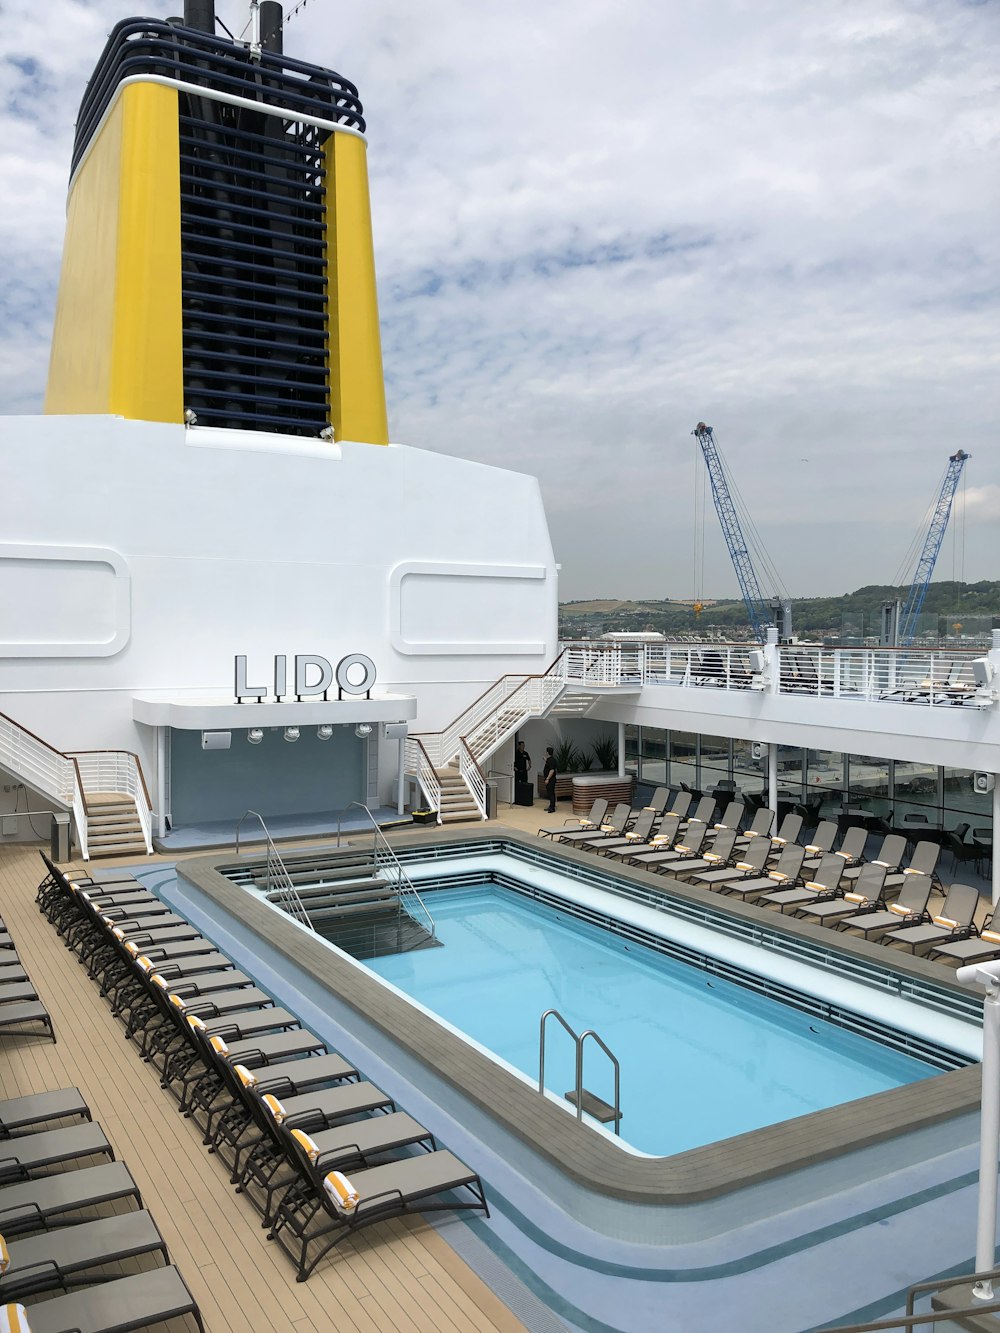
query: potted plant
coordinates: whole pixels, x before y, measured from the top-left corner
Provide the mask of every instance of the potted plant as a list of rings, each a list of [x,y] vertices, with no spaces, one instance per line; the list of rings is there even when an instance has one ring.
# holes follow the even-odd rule
[[[599,770],[608,772],[617,771],[618,761],[618,748],[616,738],[610,733],[601,736],[592,744],[590,753]]]

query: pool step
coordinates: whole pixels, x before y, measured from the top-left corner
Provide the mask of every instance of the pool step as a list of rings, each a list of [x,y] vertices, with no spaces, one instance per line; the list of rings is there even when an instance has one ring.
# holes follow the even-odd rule
[[[603,1124],[613,1123],[622,1118],[620,1111],[616,1111],[614,1106],[606,1102],[584,1088],[580,1095],[580,1105],[584,1113]],[[566,1100],[570,1102],[573,1106],[577,1106],[577,1094],[574,1089],[564,1094]]]
[[[386,899],[398,900],[398,896],[385,880],[374,878],[368,881],[358,883],[357,891],[330,893],[320,889],[313,893],[299,893],[299,899],[310,915],[317,911],[336,908],[341,905],[346,907],[368,904],[377,904]],[[276,893],[267,894],[270,902],[280,902],[281,895]]]

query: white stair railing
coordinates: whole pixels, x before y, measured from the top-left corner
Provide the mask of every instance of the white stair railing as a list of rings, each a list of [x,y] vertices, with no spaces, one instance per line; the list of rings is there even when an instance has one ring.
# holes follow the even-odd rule
[[[436,923],[378,824],[369,807],[363,803],[355,801],[350,803],[348,808],[357,807],[365,812],[373,828],[373,871],[395,887],[404,909],[413,920],[422,925],[432,939],[436,937]]]
[[[405,745],[405,761],[406,771],[416,777],[430,809],[437,811],[439,824],[441,820],[441,785],[434,766],[421,739],[415,736],[408,736]]]
[[[479,811],[481,818],[487,819],[487,786],[485,776],[467,744],[465,738],[461,738],[459,754],[459,771]]]
[[[0,764],[44,795],[71,809],[73,813],[77,840],[83,859],[90,859],[87,831],[87,806],[84,783],[76,759],[60,752],[4,714],[0,714]]]
[[[285,864],[280,856],[261,815],[257,811],[247,810],[241,818],[237,826],[235,842],[236,855],[240,855],[241,829],[247,818],[256,819],[264,835],[266,846],[265,877],[265,894],[277,905],[315,934],[315,928],[309,917],[305,907]]]
[[[152,809],[149,794],[137,755],[128,751],[84,751],[70,753],[69,757],[76,760],[81,775],[84,791],[90,793],[114,793],[128,796],[134,803],[147,853],[152,855]]]

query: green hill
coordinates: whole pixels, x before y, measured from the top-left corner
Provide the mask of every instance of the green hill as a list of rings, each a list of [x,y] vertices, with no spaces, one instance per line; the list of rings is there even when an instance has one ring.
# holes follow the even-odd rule
[[[710,633],[716,630],[735,633],[741,638],[750,628],[743,601],[724,599],[706,602],[698,615],[689,601],[592,599],[560,604],[560,636],[567,639],[596,637],[605,632],[657,631],[670,636]],[[793,599],[793,624],[796,635],[815,637],[848,635],[852,638],[877,635],[881,602],[894,599],[904,602],[909,588],[884,585],[870,585],[839,597]],[[985,635],[994,624],[1000,629],[1000,580],[966,584],[944,581],[930,584],[924,603],[920,628],[922,633],[933,633],[935,628],[940,636]]]

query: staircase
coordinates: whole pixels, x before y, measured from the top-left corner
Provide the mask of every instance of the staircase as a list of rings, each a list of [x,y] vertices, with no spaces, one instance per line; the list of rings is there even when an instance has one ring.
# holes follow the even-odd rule
[[[484,816],[468,784],[457,766],[450,766],[436,770],[440,792],[437,806],[440,823],[453,823],[474,820],[481,820]]]
[[[486,818],[486,781],[482,770],[487,761],[528,719],[553,715],[583,718],[599,695],[639,692],[641,682],[623,683],[621,652],[609,653],[603,650],[592,653],[574,649],[565,651],[540,675],[504,675],[442,732],[411,734],[406,743],[406,773],[419,782],[425,801],[438,812],[438,823]]]
[[[57,807],[72,814],[77,844],[84,861],[96,856],[152,855],[152,811],[148,791],[137,755],[127,751],[97,751],[61,752],[4,714],[0,713],[0,769]]]
[[[434,922],[378,827],[372,848],[281,859],[268,836],[268,859],[228,866],[224,872],[231,881],[264,894],[268,900],[295,917],[320,936],[360,960],[438,945]]]
[[[87,793],[87,817],[89,852],[91,857],[144,856],[148,851],[135,799],[121,793]]]

